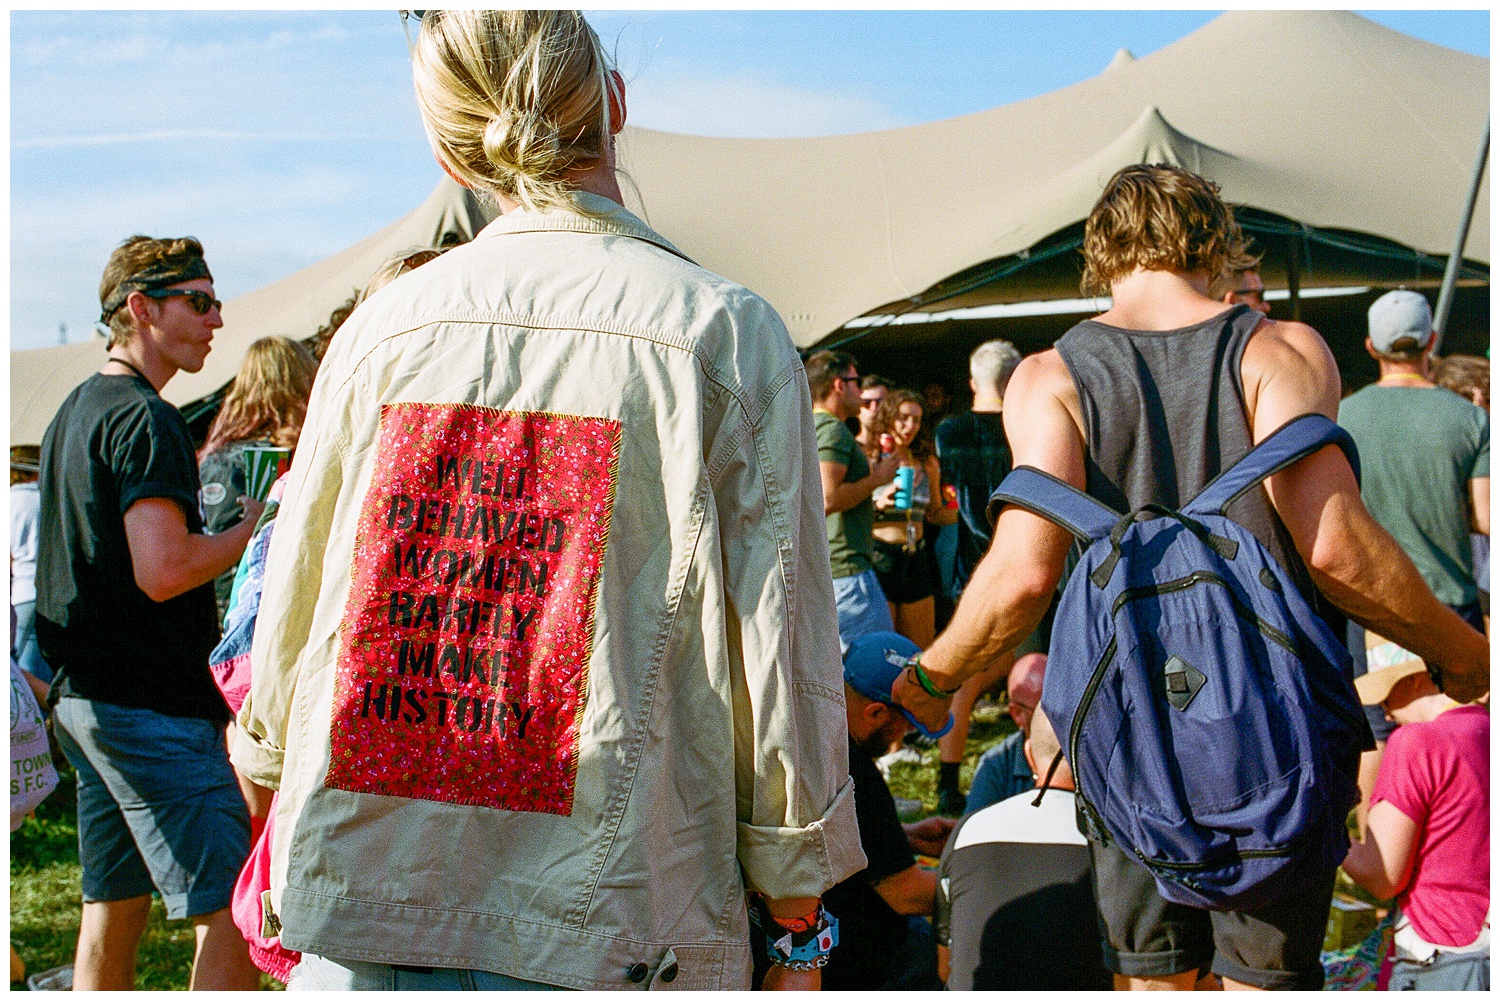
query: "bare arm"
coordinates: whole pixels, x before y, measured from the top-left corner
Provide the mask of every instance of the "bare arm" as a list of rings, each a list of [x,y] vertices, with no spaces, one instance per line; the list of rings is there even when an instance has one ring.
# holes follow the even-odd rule
[[[1490,500],[1489,477],[1470,479],[1471,524],[1474,532],[1488,536],[1490,532]]]
[[[228,531],[212,536],[188,532],[185,513],[176,501],[155,497],[136,501],[124,514],[124,525],[136,583],[153,601],[163,602],[213,580],[238,562],[265,505],[247,497],[238,498],[246,517]]]
[[[1267,480],[1270,501],[1288,529],[1318,588],[1350,618],[1444,669],[1445,683],[1467,694],[1487,687],[1488,649],[1485,639],[1435,598],[1409,557],[1364,508],[1352,469],[1340,450],[1330,445]],[[1340,380],[1330,351],[1315,330],[1299,323],[1266,323],[1246,347],[1241,369],[1255,442],[1259,442],[1290,419],[1312,411],[1336,419]]]
[[[844,464],[819,460],[819,467],[824,499],[824,510],[826,515],[836,514],[850,509],[864,501],[879,487],[893,480],[899,465],[899,459],[893,455],[882,457],[871,464],[871,473],[858,481],[844,482],[848,467]]]
[[[920,854],[936,858],[941,855],[957,823],[953,818],[937,816],[902,825],[912,849]]]
[[[49,684],[38,678],[30,672],[23,669],[22,672],[28,685],[37,701],[39,706],[45,709],[50,688]]]
[[[943,497],[940,465],[936,456],[929,456],[924,465],[930,488],[930,498],[925,513],[925,520],[940,526],[952,525],[958,521],[958,510],[945,506]]]
[[[990,549],[977,566],[949,625],[922,656],[922,665],[938,688],[952,690],[1011,651],[1040,623],[1062,574],[1072,537],[1066,530],[1019,507],[1008,506],[1000,514]],[[1024,359],[1009,384],[1004,420],[1016,465],[1032,465],[1081,489],[1085,488],[1084,443],[1075,417],[1076,393],[1060,355],[1053,350]],[[902,672],[895,684],[892,697],[930,727],[940,726],[948,711],[948,700],[933,698],[909,679],[910,672]]]
[[[1367,833],[1362,841],[1353,843],[1343,863],[1344,870],[1355,883],[1382,900],[1394,898],[1406,887],[1410,877],[1417,834],[1417,824],[1388,801],[1381,800],[1369,811]]]
[[[914,864],[905,870],[885,878],[874,885],[874,889],[889,906],[898,913],[908,915],[929,915],[933,912],[937,882],[936,872],[927,871]]]

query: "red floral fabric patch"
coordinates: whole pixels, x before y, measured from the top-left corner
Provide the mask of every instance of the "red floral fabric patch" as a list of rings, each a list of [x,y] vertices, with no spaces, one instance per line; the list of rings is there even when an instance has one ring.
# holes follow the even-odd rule
[[[329,788],[532,812],[571,814],[596,597],[615,489],[621,432],[619,421],[447,404],[393,404],[382,407],[375,473],[362,505],[353,563],[351,591],[344,614],[333,705]]]

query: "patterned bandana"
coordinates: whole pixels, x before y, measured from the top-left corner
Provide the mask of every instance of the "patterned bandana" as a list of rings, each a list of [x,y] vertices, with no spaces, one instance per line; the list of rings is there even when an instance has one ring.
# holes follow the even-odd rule
[[[201,278],[213,279],[205,260],[199,257],[182,264],[161,263],[148,268],[121,282],[107,299],[103,301],[100,323],[108,324],[110,318],[124,303],[131,292],[153,290]]]

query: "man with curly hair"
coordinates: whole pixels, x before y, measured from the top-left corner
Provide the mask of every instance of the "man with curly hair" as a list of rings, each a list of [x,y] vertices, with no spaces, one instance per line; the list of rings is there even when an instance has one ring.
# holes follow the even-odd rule
[[[1297,322],[1276,322],[1243,304],[1227,307],[1208,293],[1244,251],[1239,226],[1213,183],[1176,166],[1135,164],[1111,178],[1086,222],[1084,292],[1112,294],[1111,309],[1068,330],[1053,349],[1024,359],[1009,384],[1003,421],[1016,463],[1040,469],[1122,512],[1155,503],[1176,509],[1283,424],[1306,413],[1337,416],[1340,380],[1332,355],[1316,330]],[[1449,685],[1472,690],[1488,680],[1486,640],[1434,597],[1411,561],[1365,510],[1351,464],[1331,445],[1281,471],[1231,506],[1230,514],[1262,542],[1326,619],[1343,612],[1442,668]],[[1106,961],[1118,987],[1190,989],[1208,965],[1231,987],[1318,989],[1323,979],[1319,956],[1334,880],[1333,867],[1289,897],[1252,911],[1208,911],[1167,902],[1146,869],[1117,847],[1091,842]],[[991,547],[976,570],[947,631],[895,683],[892,695],[925,725],[936,724],[947,710],[946,693],[1009,653],[1038,624],[1062,575],[1073,538],[1066,530],[1013,504],[1000,512]],[[1048,671],[1067,670],[1066,660],[1054,652]]]

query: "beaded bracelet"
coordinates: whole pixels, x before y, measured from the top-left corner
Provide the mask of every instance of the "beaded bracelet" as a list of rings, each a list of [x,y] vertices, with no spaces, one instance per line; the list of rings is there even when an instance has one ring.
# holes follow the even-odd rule
[[[762,903],[750,909],[751,922],[764,934],[765,955],[773,965],[800,971],[820,969],[827,963],[831,950],[839,943],[838,920],[820,905],[815,913],[816,923],[799,932],[786,931],[779,937],[773,938],[772,926],[783,931],[785,926],[771,915]],[[800,924],[807,919],[795,919]]]

